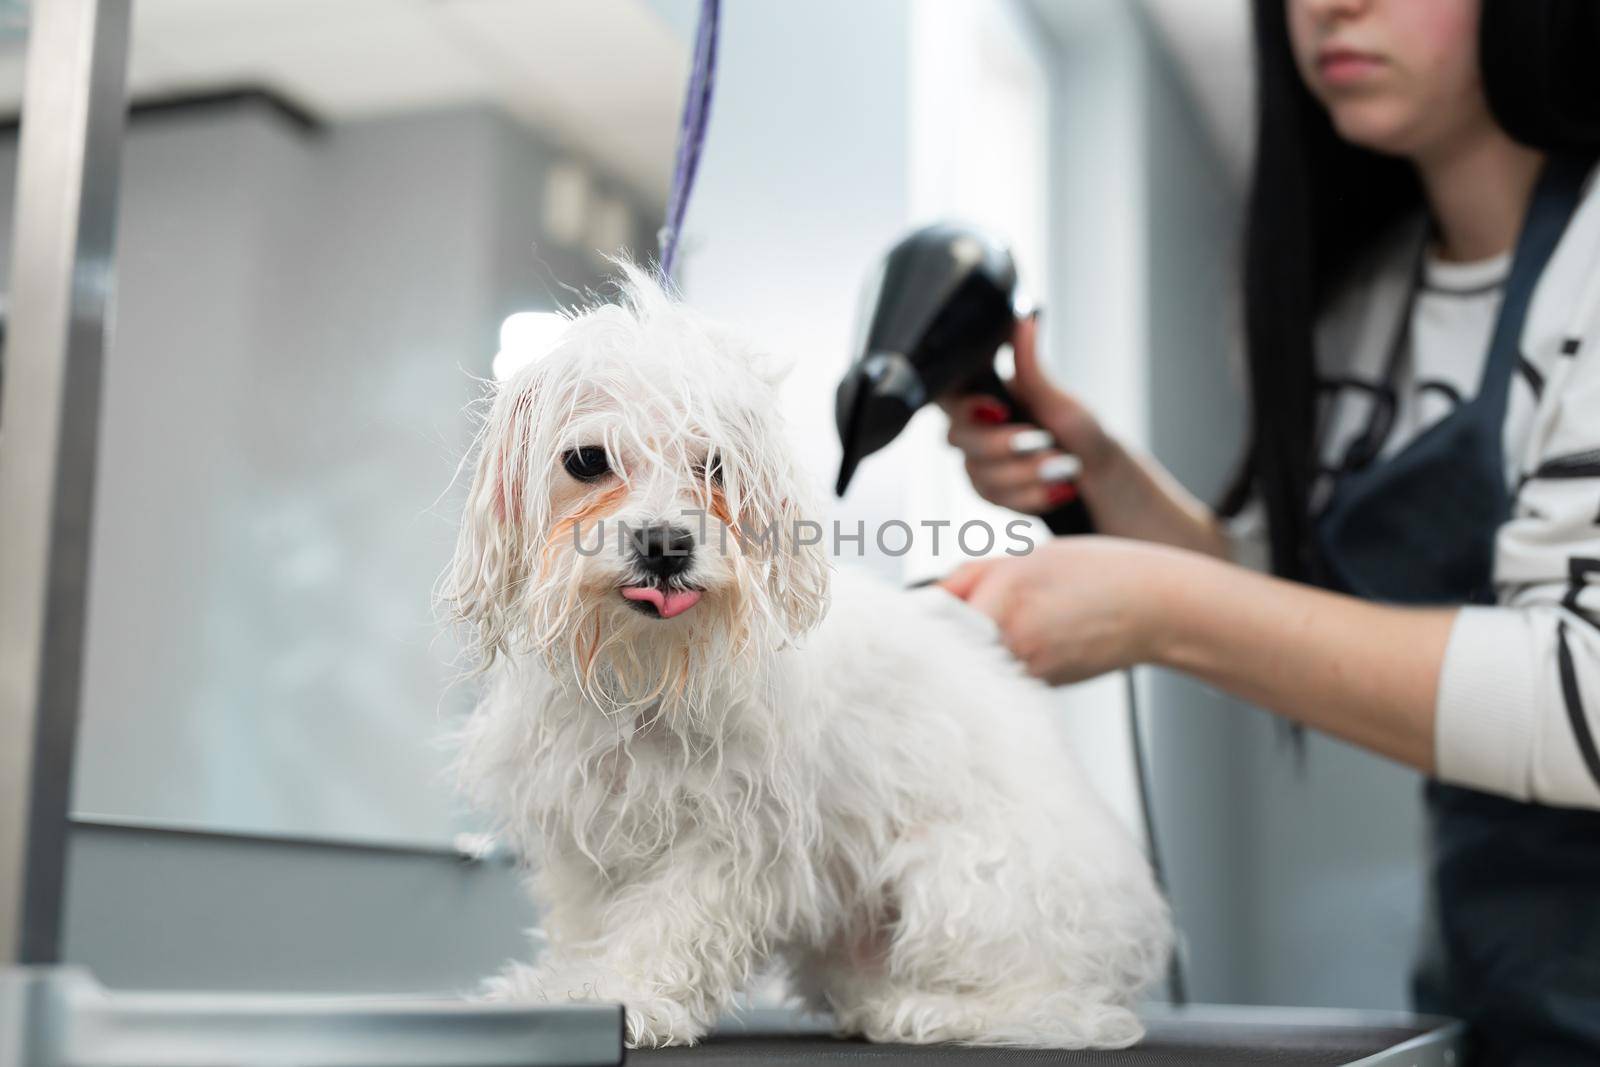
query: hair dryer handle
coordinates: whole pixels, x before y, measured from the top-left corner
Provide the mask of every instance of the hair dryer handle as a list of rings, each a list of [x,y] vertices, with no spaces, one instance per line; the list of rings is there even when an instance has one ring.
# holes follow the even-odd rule
[[[1094,525],[1088,509],[1080,495],[1070,502],[1040,515],[1050,532],[1059,536],[1094,533]],[[1008,389],[991,367],[968,383],[961,392],[991,396],[1005,405],[1011,413],[1013,422],[1036,423],[1030,411]]]

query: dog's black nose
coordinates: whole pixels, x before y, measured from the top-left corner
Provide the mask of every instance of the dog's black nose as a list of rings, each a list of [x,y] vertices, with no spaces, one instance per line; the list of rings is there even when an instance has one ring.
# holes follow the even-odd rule
[[[682,527],[668,524],[657,524],[640,529],[633,534],[634,546],[639,565],[653,577],[664,580],[680,574],[689,568],[694,545],[693,534]]]

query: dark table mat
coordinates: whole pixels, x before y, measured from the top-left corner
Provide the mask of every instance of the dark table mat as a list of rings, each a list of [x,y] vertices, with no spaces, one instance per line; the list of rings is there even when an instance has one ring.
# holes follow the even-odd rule
[[[713,1035],[697,1047],[629,1052],[630,1063],[667,1067],[678,1064],[763,1065],[845,1061],[860,1062],[928,1063],[951,1067],[973,1065],[1105,1064],[1120,1067],[1222,1067],[1226,1065],[1277,1065],[1281,1067],[1318,1067],[1348,1064],[1390,1048],[1425,1031],[1409,1027],[1197,1023],[1185,1021],[1152,1021],[1144,1042],[1130,1049],[1093,1051],[977,1048],[954,1046],[877,1045],[857,1040],[842,1040],[818,1033],[751,1031]]]

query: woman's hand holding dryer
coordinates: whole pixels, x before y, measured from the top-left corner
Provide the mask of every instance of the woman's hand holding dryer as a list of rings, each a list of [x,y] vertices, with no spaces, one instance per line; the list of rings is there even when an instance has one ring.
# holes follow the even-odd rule
[[[1044,376],[1037,353],[1038,317],[1021,320],[1013,337],[1016,371],[1009,388],[1038,424],[1017,423],[1004,403],[988,396],[953,397],[940,402],[951,418],[949,441],[965,454],[967,472],[978,493],[995,504],[1029,514],[1042,514],[1082,494],[1100,533],[1163,543],[1226,558],[1226,541],[1214,514],[1153,461],[1130,450],[1104,429],[1091,411]]]

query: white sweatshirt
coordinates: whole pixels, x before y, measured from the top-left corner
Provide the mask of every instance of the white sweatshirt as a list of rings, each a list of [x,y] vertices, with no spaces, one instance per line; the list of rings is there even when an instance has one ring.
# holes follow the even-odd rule
[[[1600,183],[1592,174],[1585,197],[1539,282],[1522,332],[1522,359],[1510,393],[1504,429],[1505,477],[1514,499],[1511,517],[1497,533],[1493,574],[1498,604],[1459,610],[1442,666],[1436,708],[1436,771],[1441,781],[1547,805],[1600,808],[1600,430]],[[1407,352],[1396,383],[1397,417],[1383,454],[1391,454],[1477,391],[1509,262],[1507,256],[1469,265],[1428,261],[1407,328]],[[1326,383],[1319,418],[1322,462],[1330,470],[1366,425],[1409,287],[1421,230],[1414,224],[1384,243],[1331,304],[1317,331],[1319,375]],[[1252,508],[1234,527],[1235,559],[1259,567],[1265,563],[1258,510]],[[1325,475],[1313,493],[1319,508],[1332,479]]]

